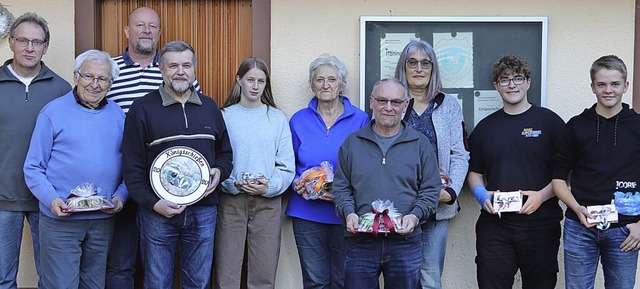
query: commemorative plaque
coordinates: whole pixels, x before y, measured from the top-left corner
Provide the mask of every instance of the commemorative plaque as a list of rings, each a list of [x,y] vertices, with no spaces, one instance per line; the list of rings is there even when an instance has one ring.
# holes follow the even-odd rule
[[[153,162],[150,171],[150,180],[152,188],[158,197],[171,201],[180,205],[189,205],[195,203],[204,197],[205,192],[210,180],[210,168],[208,163],[204,156],[196,150],[189,147],[181,146],[177,146],[166,149],[157,156]]]

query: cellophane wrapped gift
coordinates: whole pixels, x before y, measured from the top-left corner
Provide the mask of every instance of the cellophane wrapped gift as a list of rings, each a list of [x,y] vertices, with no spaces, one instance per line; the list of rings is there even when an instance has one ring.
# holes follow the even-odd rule
[[[359,221],[358,232],[371,233],[376,236],[380,233],[385,233],[385,235],[389,233],[395,233],[397,229],[401,229],[402,215],[398,213],[393,203],[389,200],[383,201],[379,199],[372,203],[372,211],[361,215]]]
[[[62,211],[67,212],[77,212],[96,211],[98,210],[114,208],[115,206],[111,200],[104,196],[99,196],[98,193],[102,190],[91,183],[83,183],[72,189],[66,202],[67,208]]]
[[[449,177],[445,174],[443,169],[442,168],[438,168],[442,184],[442,189],[444,189],[450,186],[451,182]]]
[[[259,182],[260,181],[265,181],[269,179],[261,173],[254,173],[246,172],[242,172],[241,175],[241,180],[245,181],[250,184],[254,184]]]
[[[322,161],[320,166],[309,168],[303,172],[299,179],[303,184],[307,192],[303,197],[308,200],[313,200],[321,198],[326,199],[332,199],[332,186],[334,175],[333,166],[327,161]]]

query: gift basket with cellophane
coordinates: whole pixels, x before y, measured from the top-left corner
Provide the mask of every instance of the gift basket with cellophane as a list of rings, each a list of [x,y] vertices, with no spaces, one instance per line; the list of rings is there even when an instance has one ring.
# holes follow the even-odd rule
[[[98,193],[102,190],[92,183],[83,183],[72,189],[66,202],[67,208],[62,211],[65,212],[79,212],[94,211],[114,208],[115,206],[111,200],[104,196],[99,196]]]
[[[385,235],[389,233],[394,233],[399,229],[401,229],[402,223],[402,216],[396,209],[390,200],[383,201],[379,199],[372,202],[372,208],[371,212],[366,213],[360,216],[357,231],[365,233],[371,233],[376,236],[380,233],[385,233]]]
[[[303,172],[299,179],[303,184],[307,193],[302,196],[307,200],[326,199],[332,199],[332,186],[334,175],[333,166],[327,161],[323,161],[320,166],[309,168]]]

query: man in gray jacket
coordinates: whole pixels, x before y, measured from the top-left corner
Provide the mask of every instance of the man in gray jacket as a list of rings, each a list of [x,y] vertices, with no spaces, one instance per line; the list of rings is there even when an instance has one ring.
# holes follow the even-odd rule
[[[370,125],[350,135],[340,148],[338,158],[339,164],[335,174],[333,189],[334,200],[337,214],[345,220],[346,234],[347,238],[345,252],[345,288],[378,288],[379,272],[383,272],[386,284],[393,284],[397,288],[414,288],[418,286],[421,263],[420,221],[424,220],[434,213],[437,206],[441,183],[434,153],[427,138],[406,125],[402,120],[402,114],[407,106],[406,89],[397,79],[384,79],[375,84],[370,99],[370,106],[375,116]],[[390,234],[382,234],[358,233],[360,218],[365,214],[373,211],[372,202],[379,200],[390,200],[401,217]],[[373,212],[383,219],[388,212]]]
[[[0,288],[17,288],[16,278],[18,269],[19,256],[24,220],[27,219],[30,225],[33,242],[36,272],[40,275],[38,224],[38,201],[26,187],[22,169],[37,115],[46,103],[72,90],[70,84],[48,68],[42,61],[43,55],[47,52],[50,36],[47,21],[33,13],[26,13],[16,19],[10,28],[8,43],[14,57],[6,61],[0,68],[0,89],[2,96],[0,103],[0,172],[0,226],[2,230],[0,237]]]

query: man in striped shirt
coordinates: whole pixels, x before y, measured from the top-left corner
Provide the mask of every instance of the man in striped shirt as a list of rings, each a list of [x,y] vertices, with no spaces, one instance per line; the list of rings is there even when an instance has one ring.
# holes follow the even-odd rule
[[[109,98],[118,104],[123,110],[126,113],[134,100],[145,95],[150,92],[156,90],[162,82],[162,76],[158,64],[158,58],[157,47],[160,34],[160,19],[158,14],[152,9],[148,7],[139,7],[131,12],[128,19],[128,24],[125,28],[125,34],[128,40],[128,48],[120,55],[114,58],[120,69],[120,75],[113,83],[112,87],[107,96]],[[199,85],[196,79],[194,86],[197,91],[201,91]]]
[[[129,14],[128,23],[124,30],[126,36],[128,40],[128,46],[122,54],[113,58],[120,69],[120,76],[115,79],[107,96],[121,107],[126,114],[134,101],[150,92],[158,89],[163,79],[158,63],[159,59],[157,48],[161,25],[158,13],[149,7],[138,7]],[[131,201],[126,203],[124,209],[115,216],[115,226],[111,248],[108,255],[106,289],[134,289],[134,271],[137,253],[139,234],[136,222],[137,203]],[[195,91],[201,91],[198,82],[194,81]]]

